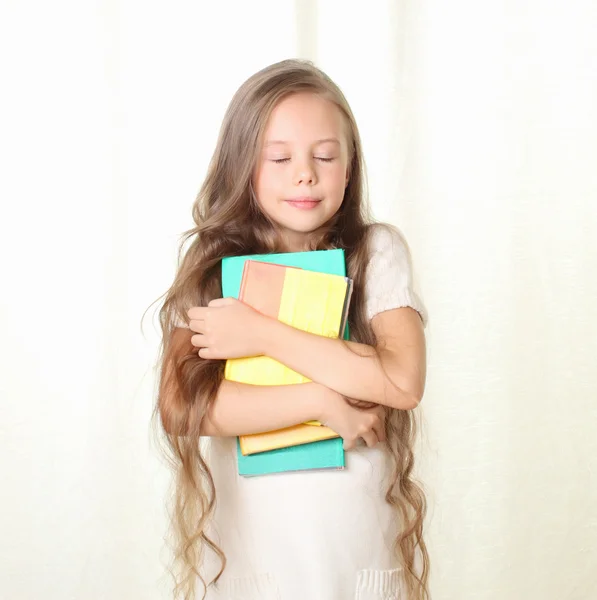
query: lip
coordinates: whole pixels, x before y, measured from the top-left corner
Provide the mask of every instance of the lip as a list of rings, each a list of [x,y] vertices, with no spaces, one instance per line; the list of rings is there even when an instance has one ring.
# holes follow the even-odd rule
[[[308,197],[303,197],[291,198],[285,201],[295,208],[304,209],[311,209],[317,206],[322,200],[312,197]]]

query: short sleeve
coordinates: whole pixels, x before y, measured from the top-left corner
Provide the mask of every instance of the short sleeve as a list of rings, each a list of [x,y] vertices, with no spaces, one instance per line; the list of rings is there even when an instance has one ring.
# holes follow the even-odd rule
[[[406,240],[396,228],[385,224],[377,224],[372,226],[369,243],[370,253],[370,259],[367,269],[365,288],[365,302],[366,316],[370,321],[375,315],[388,310],[404,307],[410,307],[418,312],[423,322],[423,326],[427,325],[428,317],[426,309],[420,297],[414,290],[413,283],[412,261]]]

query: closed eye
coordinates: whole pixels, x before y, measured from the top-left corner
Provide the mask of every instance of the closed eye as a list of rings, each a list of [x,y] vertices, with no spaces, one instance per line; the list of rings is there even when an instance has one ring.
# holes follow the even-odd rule
[[[281,164],[286,163],[290,161],[290,158],[283,158],[279,159],[271,159],[271,161],[277,164]],[[334,161],[335,159],[336,158],[318,157],[314,157],[319,161],[328,163]]]

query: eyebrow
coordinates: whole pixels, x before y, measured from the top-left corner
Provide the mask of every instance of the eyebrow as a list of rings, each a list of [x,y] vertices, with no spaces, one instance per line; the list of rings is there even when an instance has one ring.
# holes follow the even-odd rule
[[[340,141],[336,138],[331,137],[333,138],[327,138],[321,139],[316,141],[315,144],[320,144],[328,142],[339,144],[340,144]],[[282,144],[288,144],[289,142],[281,140],[273,140],[265,142],[265,147],[268,147],[273,145]]]

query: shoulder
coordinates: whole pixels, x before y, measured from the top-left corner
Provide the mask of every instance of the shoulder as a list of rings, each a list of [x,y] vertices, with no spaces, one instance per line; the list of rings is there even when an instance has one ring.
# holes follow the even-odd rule
[[[369,254],[369,260],[366,273],[365,292],[367,317],[370,319],[377,314],[394,308],[411,307],[418,311],[423,322],[427,324],[427,312],[420,296],[415,290],[412,259],[410,250],[406,238],[399,228],[387,223],[376,223],[369,226],[367,239]]]
[[[410,251],[408,244],[404,235],[397,227],[387,223],[374,223],[368,227],[368,236],[369,252],[370,258],[376,258],[384,260],[398,259],[410,264],[411,260]]]
[[[372,276],[367,279],[382,277],[386,279],[399,273],[410,285],[412,278],[412,261],[410,249],[403,233],[396,227],[387,223],[376,223],[369,226],[367,236],[369,259],[368,273]]]

